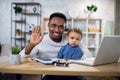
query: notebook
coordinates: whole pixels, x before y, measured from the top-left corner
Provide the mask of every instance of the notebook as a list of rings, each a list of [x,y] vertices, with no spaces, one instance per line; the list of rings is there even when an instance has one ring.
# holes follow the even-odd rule
[[[54,61],[58,60],[58,58],[50,58],[38,57],[34,57],[36,58],[31,58],[32,60],[36,60],[38,62],[45,64],[53,64]]]
[[[87,58],[83,60],[77,60],[71,62],[75,63],[82,64],[90,66],[95,66],[105,64],[116,62],[118,62],[120,55],[120,36],[119,36],[113,35],[115,36],[105,36],[102,41],[100,45],[100,47],[97,53],[96,57],[92,58]]]

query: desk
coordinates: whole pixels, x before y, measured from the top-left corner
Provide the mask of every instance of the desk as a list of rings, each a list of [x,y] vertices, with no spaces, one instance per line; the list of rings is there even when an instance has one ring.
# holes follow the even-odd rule
[[[24,58],[21,63],[22,64],[17,65],[13,65],[8,62],[6,62],[2,64],[0,64],[0,72],[7,73],[23,74],[38,74],[42,75],[40,74],[53,75],[65,75],[72,76],[70,75],[75,76],[120,76],[120,61],[119,63],[115,63],[104,65],[92,67],[88,66],[81,65],[75,64],[70,64],[69,67],[62,67],[51,65],[45,65],[43,64],[30,59],[31,58]]]

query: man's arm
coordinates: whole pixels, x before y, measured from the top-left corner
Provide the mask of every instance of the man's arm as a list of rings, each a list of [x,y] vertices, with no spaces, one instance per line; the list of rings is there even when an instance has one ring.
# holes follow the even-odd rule
[[[31,38],[30,37],[30,42],[25,48],[25,54],[28,55],[29,55],[32,50],[36,45],[42,41],[43,37],[43,35],[41,38],[40,33],[40,26],[35,27],[32,31]]]
[[[30,43],[26,46],[25,51],[26,56],[27,55],[30,54],[30,53],[35,46],[34,44]]]

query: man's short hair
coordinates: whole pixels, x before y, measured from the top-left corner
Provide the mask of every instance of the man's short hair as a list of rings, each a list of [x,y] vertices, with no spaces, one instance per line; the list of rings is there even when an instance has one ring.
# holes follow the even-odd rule
[[[65,15],[64,14],[59,12],[54,12],[56,13],[52,13],[50,16],[49,20],[50,22],[52,18],[55,17],[59,17],[64,19],[64,20],[66,24],[66,20],[67,20]]]

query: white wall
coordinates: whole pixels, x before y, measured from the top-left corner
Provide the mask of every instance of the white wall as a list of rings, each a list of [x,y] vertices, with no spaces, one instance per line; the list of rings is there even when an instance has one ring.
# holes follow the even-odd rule
[[[80,10],[80,14],[79,17],[85,17],[84,12],[84,10],[88,4],[89,5],[93,4],[97,5],[98,9],[98,11],[93,14],[93,17],[97,18],[101,18],[103,21],[103,26],[105,29],[106,24],[110,22],[112,22],[114,25],[115,11],[115,0],[0,0],[0,42],[3,43],[10,43],[10,38],[11,22],[11,2],[19,2],[24,1],[22,2],[29,1],[33,1],[38,2],[42,4],[42,19],[43,21],[43,17],[49,17],[49,15],[53,12],[57,11],[62,12],[63,12],[69,19],[68,10],[72,8],[76,8]]]

